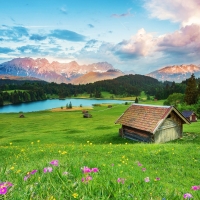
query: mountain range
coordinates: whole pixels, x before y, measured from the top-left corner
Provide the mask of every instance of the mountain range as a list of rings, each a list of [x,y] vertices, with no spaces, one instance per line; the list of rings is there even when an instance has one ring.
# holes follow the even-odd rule
[[[60,63],[56,61],[50,63],[47,59],[43,58],[34,59],[30,58],[16,58],[12,60],[1,64],[0,65],[0,75],[6,75],[26,77],[31,77],[43,80],[49,82],[64,83],[81,84],[92,83],[97,81],[109,79],[113,79],[128,74],[134,74],[134,71],[129,71],[123,72],[119,70],[114,68],[110,63],[104,62],[95,63],[87,65],[80,65],[75,61],[67,63]],[[187,65],[183,64],[184,65],[176,65],[164,67],[145,75],[156,79],[160,81],[171,81],[180,82],[190,77],[193,72],[196,78],[200,77],[200,66],[192,64]]]
[[[191,77],[191,74],[195,73],[194,74],[196,78],[199,78],[200,76],[200,67],[196,65],[192,64],[188,64],[190,65],[176,65],[164,67],[158,70],[152,72],[146,75],[161,81],[173,81],[179,83],[177,82],[182,82],[182,81]]]
[[[0,74],[6,75],[34,77],[48,82],[65,83],[72,83],[76,84],[83,83],[93,82],[110,78],[116,78],[125,74],[119,70],[115,69],[112,65],[106,62],[95,63],[87,65],[79,65],[77,62],[73,61],[69,63],[61,63],[54,61],[51,63],[45,58],[40,59],[40,58],[36,59],[28,58],[17,58],[10,61],[0,64]],[[91,72],[93,72],[93,77],[92,79]],[[80,77],[85,76],[82,78]]]

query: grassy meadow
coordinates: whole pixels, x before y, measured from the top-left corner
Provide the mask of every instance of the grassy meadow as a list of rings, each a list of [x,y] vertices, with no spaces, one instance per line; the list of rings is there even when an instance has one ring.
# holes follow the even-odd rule
[[[49,111],[24,113],[25,118],[19,118],[19,113],[14,113],[0,114],[0,199],[13,200],[35,199],[54,200],[52,199],[61,200],[71,199],[88,200],[110,199],[123,200],[133,199],[150,200],[177,200],[186,198],[200,199],[200,188],[195,186],[200,186],[200,122],[193,123],[190,125],[184,125],[184,133],[183,138],[163,144],[149,144],[136,142],[118,137],[118,130],[121,126],[114,123],[121,114],[127,109],[129,105],[117,104],[108,109],[107,105],[96,106],[90,111],[92,118],[83,118],[82,111],[64,112],[53,112]]]

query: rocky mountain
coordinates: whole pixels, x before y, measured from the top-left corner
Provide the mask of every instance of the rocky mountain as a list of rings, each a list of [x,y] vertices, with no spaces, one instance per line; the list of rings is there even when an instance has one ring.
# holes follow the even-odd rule
[[[40,58],[33,60],[35,59],[29,58],[17,58],[10,61],[0,64],[0,74],[12,75],[17,76],[25,76],[38,78],[45,81],[49,82],[64,83],[70,83],[75,79],[84,75],[90,72],[94,72],[103,73],[108,71],[109,70],[115,70],[113,66],[110,64],[106,62],[95,63],[87,65],[79,65],[77,62],[73,61],[69,63],[60,63],[55,61],[51,63],[46,59],[44,58],[40,59]]]
[[[125,74],[119,70],[109,69],[111,70],[109,70],[105,72],[99,73],[101,72],[90,72],[84,75],[74,79],[72,81],[73,84],[82,84],[91,83],[102,80],[112,79],[116,78],[120,76],[124,76]]]
[[[200,67],[192,64],[188,64],[190,65],[178,65],[168,66],[152,72],[146,75],[152,77],[159,80],[160,81],[170,81],[181,82],[186,79],[191,77],[191,74],[194,73],[195,77],[198,78],[200,77]]]

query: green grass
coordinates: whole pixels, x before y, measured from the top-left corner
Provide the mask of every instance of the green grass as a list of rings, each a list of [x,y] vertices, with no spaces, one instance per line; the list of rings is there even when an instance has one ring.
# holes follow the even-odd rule
[[[14,185],[9,188],[6,195],[0,195],[0,199],[18,200],[29,199],[62,199],[82,199],[86,200],[113,199],[125,199],[158,200],[167,199],[165,200],[183,199],[184,193],[191,193],[195,199],[200,199],[200,190],[196,191],[191,190],[191,186],[195,185],[199,185],[200,163],[200,130],[198,129],[200,122],[193,123],[190,125],[184,125],[184,133],[183,138],[163,144],[147,144],[136,142],[118,137],[118,130],[121,126],[114,123],[117,119],[128,107],[127,105],[120,104],[108,109],[106,105],[97,107],[90,111],[92,118],[83,118],[81,111],[67,112],[52,112],[48,111],[40,112],[24,113],[25,118],[19,118],[19,113],[0,114],[0,153],[1,157],[0,168],[0,181],[9,181]],[[95,173],[91,173],[92,179],[88,183],[80,181],[89,175],[82,173],[81,168],[85,166],[92,168],[98,167],[99,172]],[[23,180],[27,173],[35,169],[39,171],[29,177],[27,181]],[[51,173],[44,173],[43,168],[52,166],[53,170]],[[53,160],[59,160],[59,166],[53,166],[48,163]],[[117,182],[118,178],[125,179],[124,184]],[[150,182],[144,182],[145,177],[150,177]],[[155,181],[156,176],[160,178],[160,181]],[[143,166],[138,166],[139,161]],[[69,174],[62,174],[67,171]],[[146,171],[141,170],[146,167]]]

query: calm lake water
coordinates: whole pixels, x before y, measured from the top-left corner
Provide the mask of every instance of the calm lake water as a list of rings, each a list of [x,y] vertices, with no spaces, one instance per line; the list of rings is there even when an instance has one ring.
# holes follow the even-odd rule
[[[65,105],[70,103],[71,100],[72,106],[80,106],[81,103],[83,107],[84,106],[92,106],[92,104],[110,103],[114,104],[115,103],[123,104],[122,103],[128,102],[130,101],[114,100],[104,100],[86,99],[67,99],[63,100],[53,99],[52,100],[48,100],[33,102],[17,104],[18,105],[8,105],[1,107],[0,108],[0,113],[7,113],[14,112],[12,113],[25,112],[30,112],[46,110],[63,106],[64,109],[67,106]]]

